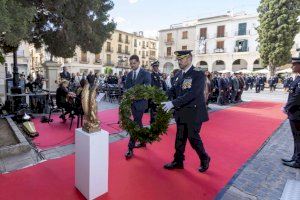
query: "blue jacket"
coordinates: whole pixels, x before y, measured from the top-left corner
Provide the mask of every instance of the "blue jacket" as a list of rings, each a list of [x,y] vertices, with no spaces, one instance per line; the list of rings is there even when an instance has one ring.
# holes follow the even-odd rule
[[[288,99],[286,104],[285,109],[288,115],[288,118],[291,120],[295,120],[300,121],[300,76],[297,76],[293,82],[292,82],[290,87]]]

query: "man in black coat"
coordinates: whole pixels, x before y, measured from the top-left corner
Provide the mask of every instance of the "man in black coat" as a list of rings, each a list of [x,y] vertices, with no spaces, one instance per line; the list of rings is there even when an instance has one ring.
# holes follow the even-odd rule
[[[167,86],[163,78],[161,73],[159,71],[159,61],[156,61],[151,64],[153,70],[151,74],[151,86],[152,86],[156,87],[165,91],[167,90]],[[156,116],[156,109],[157,105],[153,104],[154,103],[150,101],[149,103],[150,111],[150,122],[151,124],[154,123]]]
[[[132,70],[128,75],[126,79],[125,86],[125,90],[127,90],[137,85],[150,85],[151,83],[151,77],[150,73],[143,69],[140,65],[139,57],[136,55],[132,55],[129,60]],[[148,107],[148,101],[146,100],[137,100],[135,101],[134,101],[131,107],[133,118],[136,123],[141,127],[143,126],[142,122],[142,118],[145,111]],[[124,156],[128,159],[132,158],[133,154],[133,148],[138,147],[143,147],[146,145],[142,143],[135,145],[136,141],[132,138],[130,138],[128,145],[128,150]]]
[[[60,74],[60,78],[66,80],[70,81],[71,77],[70,73],[67,71],[67,67],[65,66],[64,65],[63,70]]]
[[[293,155],[291,159],[282,159],[284,165],[295,168],[300,168],[300,58],[292,58],[292,67],[293,73],[297,74],[295,79],[291,84],[290,88],[289,89],[289,94],[287,102],[283,110],[288,116],[288,117],[293,135],[294,143],[294,151]]]
[[[185,51],[177,51],[175,52],[181,71],[176,74],[174,86],[167,93],[172,101],[167,102],[163,102],[163,109],[167,112],[174,108],[174,116],[177,127],[175,146],[176,151],[174,155],[174,160],[170,163],[163,165],[165,169],[183,169],[184,153],[187,140],[189,140],[192,147],[197,153],[201,162],[200,168],[197,170],[200,172],[205,172],[209,167],[210,157],[206,152],[199,134],[203,122],[208,121],[208,114],[204,95],[205,83],[206,78],[204,72],[199,68],[195,68],[192,64],[192,58],[191,50]]]

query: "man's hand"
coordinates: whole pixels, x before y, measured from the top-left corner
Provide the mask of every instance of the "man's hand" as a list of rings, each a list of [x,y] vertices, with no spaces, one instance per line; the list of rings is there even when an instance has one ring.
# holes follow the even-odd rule
[[[281,111],[285,114],[287,114],[287,112],[285,108],[286,107],[281,107]]]
[[[163,105],[163,109],[165,112],[169,112],[174,106],[172,102],[170,101],[166,102],[162,102],[161,104]]]

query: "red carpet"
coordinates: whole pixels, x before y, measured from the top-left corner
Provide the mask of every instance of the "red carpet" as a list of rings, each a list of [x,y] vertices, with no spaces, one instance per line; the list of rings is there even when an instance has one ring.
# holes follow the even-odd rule
[[[252,102],[243,105],[216,112],[210,114],[210,121],[204,125],[201,134],[206,148],[212,159],[210,169],[204,174],[199,173],[195,170],[199,167],[199,161],[195,153],[188,143],[186,152],[185,170],[165,171],[162,167],[166,162],[172,161],[174,150],[175,131],[176,125],[171,126],[168,132],[159,143],[148,145],[146,149],[139,149],[135,150],[135,155],[133,159],[129,161],[124,160],[124,152],[126,151],[127,139],[110,145],[109,184],[109,193],[97,199],[102,200],[130,200],[134,199],[155,200],[209,200],[214,199],[217,194],[226,184],[236,172],[261,146],[268,137],[276,130],[286,117],[280,110],[281,104],[256,102]],[[62,158],[45,162],[36,166],[17,171],[12,173],[0,175],[0,199],[84,199],[74,187],[74,155]]]
[[[39,118],[34,119],[33,121],[35,125],[37,131],[40,135],[34,139],[34,143],[41,149],[47,149],[59,146],[62,146],[74,143],[74,139],[75,128],[77,128],[77,116],[73,121],[72,127],[73,128],[69,129],[71,120],[67,120],[67,123],[62,123],[62,121],[59,117],[59,115],[52,115],[53,122],[49,123],[41,123]],[[118,113],[119,109],[112,109],[98,112],[98,116],[101,122],[101,128],[107,131],[111,134],[120,133],[123,130],[119,127],[118,120]],[[143,118],[143,125],[149,125],[150,121],[150,118],[148,114],[145,114]]]

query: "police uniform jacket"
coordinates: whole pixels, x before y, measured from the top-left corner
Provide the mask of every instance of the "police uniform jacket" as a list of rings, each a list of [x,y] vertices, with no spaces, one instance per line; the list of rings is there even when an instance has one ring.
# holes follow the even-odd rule
[[[204,72],[199,69],[193,66],[183,75],[182,71],[176,74],[174,86],[168,91],[168,94],[171,99],[175,109],[174,116],[177,123],[196,124],[203,122],[208,121],[208,114],[206,106],[204,92],[205,86],[205,82],[206,78]]]
[[[295,79],[291,84],[289,92],[288,100],[286,105],[285,108],[286,111],[290,120],[300,120],[300,76],[299,76],[295,78]]]

